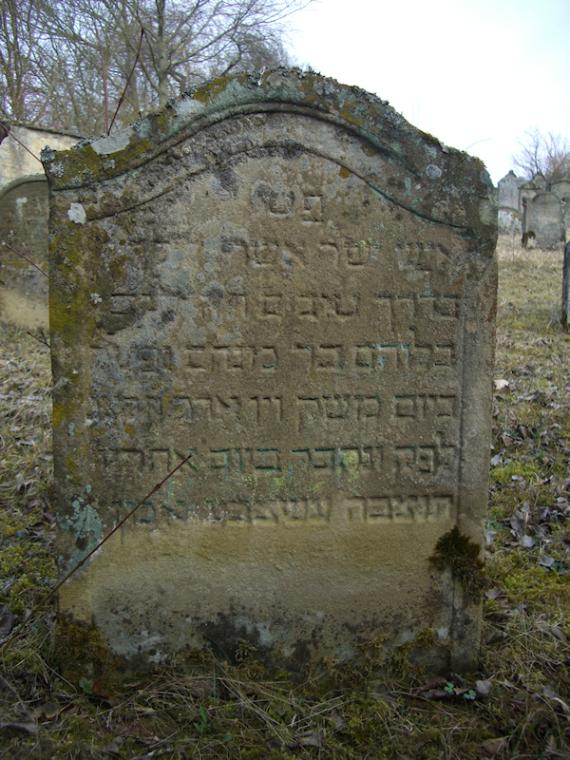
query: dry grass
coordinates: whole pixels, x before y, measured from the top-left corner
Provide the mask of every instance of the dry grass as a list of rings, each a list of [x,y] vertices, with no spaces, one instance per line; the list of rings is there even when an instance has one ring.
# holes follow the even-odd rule
[[[64,680],[53,643],[54,609],[45,592],[56,579],[52,553],[53,523],[50,502],[49,367],[46,349],[20,330],[3,328],[0,367],[1,418],[0,487],[0,638],[11,636],[0,657],[0,758],[274,758],[426,758],[465,759],[474,758],[568,758],[570,729],[569,685],[570,589],[568,570],[570,494],[570,336],[562,332],[558,322],[561,288],[561,252],[523,251],[506,239],[499,243],[500,278],[496,377],[508,382],[495,397],[495,435],[490,484],[484,636],[480,672],[461,677],[450,673],[441,681],[432,681],[410,663],[405,648],[388,661],[372,641],[361,666],[353,669],[330,667],[293,684],[286,674],[265,671],[252,652],[244,648],[239,666],[217,661],[207,653],[193,662],[173,663],[148,677],[101,691],[92,682]]]

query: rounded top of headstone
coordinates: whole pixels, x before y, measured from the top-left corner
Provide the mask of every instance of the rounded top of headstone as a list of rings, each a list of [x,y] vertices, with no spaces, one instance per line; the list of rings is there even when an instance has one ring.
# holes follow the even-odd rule
[[[130,127],[100,138],[82,142],[68,151],[43,151],[42,158],[50,185],[55,190],[78,187],[106,181],[143,165],[202,130],[222,121],[250,114],[274,112],[296,113],[333,124],[354,134],[362,140],[364,150],[400,165],[402,169],[401,189],[395,189],[395,196],[409,196],[411,205],[431,218],[466,228],[496,223],[493,185],[481,161],[463,152],[447,147],[434,137],[412,126],[385,101],[359,88],[341,84],[333,79],[295,69],[280,68],[255,75],[245,74],[219,78],[171,102],[161,111],[147,116]],[[453,213],[448,202],[431,202],[434,197],[453,197]],[[471,207],[471,211],[456,216],[461,205]]]
[[[513,182],[517,183],[520,181],[517,177],[514,171],[512,169],[498,181],[498,186],[505,184],[512,184]]]
[[[31,174],[18,177],[0,188],[0,195],[5,195],[14,190],[30,184],[39,183],[46,184],[46,176],[43,174]]]
[[[557,195],[553,192],[544,190],[544,191],[538,191],[532,200],[533,205],[550,205],[559,206],[559,199]]]

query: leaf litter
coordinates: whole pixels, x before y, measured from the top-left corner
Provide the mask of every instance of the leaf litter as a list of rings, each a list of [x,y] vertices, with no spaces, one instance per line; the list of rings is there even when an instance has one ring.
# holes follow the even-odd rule
[[[494,436],[490,470],[490,508],[485,533],[486,576],[481,663],[476,673],[429,678],[415,662],[410,644],[388,657],[374,641],[363,647],[366,655],[359,667],[330,662],[299,680],[263,667],[253,650],[244,651],[238,664],[221,661],[209,653],[183,663],[175,661],[157,668],[151,675],[99,692],[94,682],[66,681],[54,657],[55,602],[46,598],[56,579],[53,545],[56,506],[50,502],[51,464],[49,351],[24,331],[3,327],[0,372],[0,641],[5,640],[0,656],[0,758],[24,757],[35,758],[227,758],[285,760],[296,758],[397,758],[466,760],[484,758],[569,758],[570,584],[568,580],[570,541],[570,337],[558,326],[561,252],[514,252],[510,240],[499,242],[500,270],[496,377],[493,408]]]

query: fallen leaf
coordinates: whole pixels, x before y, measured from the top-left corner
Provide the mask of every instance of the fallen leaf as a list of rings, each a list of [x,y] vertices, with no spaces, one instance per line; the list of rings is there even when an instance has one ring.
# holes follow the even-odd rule
[[[563,701],[560,697],[549,685],[543,687],[543,695],[552,701],[559,705],[565,714],[570,715],[570,708],[567,703]]]
[[[475,690],[478,697],[484,698],[488,697],[492,688],[492,682],[489,680],[477,680],[475,683]]]
[[[194,677],[188,680],[188,688],[191,695],[196,698],[202,700],[212,696],[215,692],[216,686],[215,681],[211,678],[204,678]]]
[[[328,719],[332,724],[335,731],[340,731],[344,729],[346,722],[343,716],[337,711],[333,711],[328,715]]]
[[[6,723],[0,722],[0,731],[10,734],[22,734],[22,733],[30,735],[36,734],[38,730],[37,724],[29,722],[24,723],[12,722],[13,723],[8,722]]]
[[[481,748],[486,755],[492,757],[496,757],[506,746],[508,741],[508,737],[500,737],[487,740],[481,744]]]
[[[0,638],[3,638],[9,635],[13,627],[14,617],[12,613],[8,607],[2,605],[0,608]]]
[[[569,754],[564,752],[560,752],[558,749],[557,743],[554,737],[550,735],[547,741],[545,752],[545,757],[549,760],[569,760],[570,756]]]
[[[324,736],[322,731],[318,730],[314,730],[312,731],[308,731],[296,737],[296,744],[300,746],[304,746],[320,748],[324,746]]]
[[[105,753],[115,755],[121,757],[121,748],[124,743],[125,739],[119,736],[113,739],[110,743],[101,750]]]
[[[489,645],[498,643],[506,641],[508,637],[507,632],[499,630],[495,630],[487,635],[485,639],[485,643]]]
[[[541,566],[548,568],[552,568],[555,563],[555,559],[549,556],[545,556],[538,560],[538,564]]]
[[[46,720],[52,720],[56,718],[61,711],[61,707],[54,703],[49,702],[40,706],[35,712],[38,718],[42,718]]]

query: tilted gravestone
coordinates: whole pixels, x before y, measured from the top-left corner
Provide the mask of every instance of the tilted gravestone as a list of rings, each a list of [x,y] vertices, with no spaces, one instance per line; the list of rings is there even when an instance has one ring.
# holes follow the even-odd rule
[[[48,292],[47,269],[48,247],[48,188],[44,174],[20,178],[2,188],[0,192],[0,320],[28,327],[47,327],[48,311]]]
[[[344,659],[380,635],[388,648],[419,637],[431,641],[434,661],[443,656],[458,668],[476,660],[479,623],[479,546],[485,509],[491,421],[491,386],[496,288],[494,192],[481,163],[414,129],[384,102],[364,92],[312,74],[281,70],[262,75],[218,80],[129,129],[69,151],[43,156],[51,187],[51,319],[54,378],[54,455],[62,558],[72,568],[159,481],[189,454],[193,455],[61,589],[60,609],[77,621],[95,622],[115,653],[157,661],[180,649],[207,645],[229,657],[244,638],[269,657],[293,666],[324,655]]]
[[[562,263],[562,310],[561,319],[562,327],[566,330],[570,330],[570,240],[564,247],[564,255]]]

